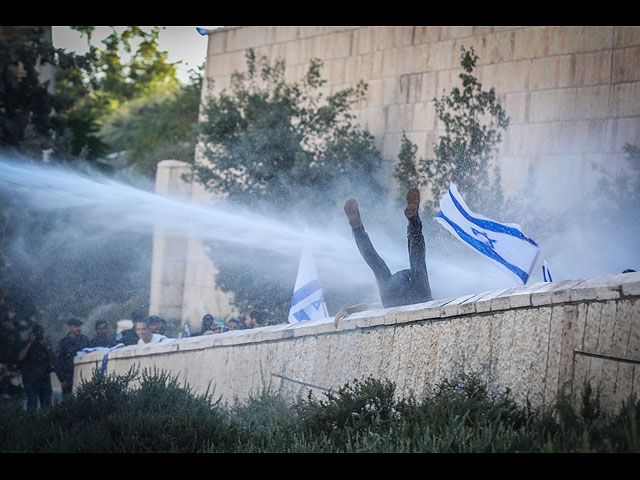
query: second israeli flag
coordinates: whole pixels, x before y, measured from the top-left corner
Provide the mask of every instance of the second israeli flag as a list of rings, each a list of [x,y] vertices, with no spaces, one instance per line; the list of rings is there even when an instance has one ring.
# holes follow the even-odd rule
[[[455,236],[476,251],[490,260],[517,281],[521,284],[525,284],[534,265],[539,249],[537,243],[525,235],[518,224],[504,224],[496,222],[486,217],[471,212],[460,195],[455,185],[451,182],[449,191],[440,200],[441,211],[435,219]]]
[[[289,323],[294,323],[305,320],[313,320],[325,318],[329,317],[323,293],[313,258],[309,249],[305,249],[302,255],[297,276],[288,319]]]

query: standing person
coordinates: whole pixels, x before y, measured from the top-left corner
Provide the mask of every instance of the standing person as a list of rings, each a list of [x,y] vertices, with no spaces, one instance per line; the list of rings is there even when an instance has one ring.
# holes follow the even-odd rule
[[[88,347],[92,348],[99,347],[111,347],[115,345],[114,340],[108,337],[108,326],[107,321],[103,319],[100,319],[95,322],[95,332],[96,336],[89,341]]]
[[[116,335],[116,343],[122,343],[126,346],[131,345],[135,345],[139,342],[139,338],[136,332],[136,324],[139,320],[144,319],[144,315],[138,310],[134,310],[132,313],[132,322],[133,324],[131,328],[122,331]]]
[[[267,322],[267,317],[265,313],[257,310],[250,311],[245,317],[245,328],[249,329],[263,327]]]
[[[419,214],[420,193],[418,189],[414,187],[409,190],[406,195],[407,206],[405,210],[405,215],[408,221],[407,233],[410,268],[392,274],[385,262],[378,254],[374,248],[365,230],[359,213],[357,201],[353,199],[349,199],[345,202],[344,209],[353,233],[357,247],[365,261],[374,273],[383,308],[427,302],[432,299],[425,258],[426,248],[422,230],[422,224]],[[334,322],[336,326],[339,320],[352,313],[380,306],[361,304],[351,307],[347,307],[336,314]]]
[[[28,340],[18,354],[18,359],[21,365],[22,377],[22,381],[27,399],[26,410],[36,410],[40,401],[40,407],[50,406],[52,398],[51,373],[51,364],[55,357],[55,352],[46,338],[44,328],[37,323],[33,328]]]
[[[69,330],[67,335],[60,341],[55,362],[55,371],[60,381],[63,395],[70,394],[72,390],[74,369],[74,357],[78,351],[88,347],[89,343],[89,339],[81,333],[83,323],[79,319],[73,318],[67,321],[67,325]]]
[[[160,342],[167,339],[167,337],[163,335],[156,333],[152,332],[149,325],[149,321],[146,319],[141,319],[136,322],[135,327],[139,339],[138,341],[138,345],[141,345]]]
[[[200,332],[196,334],[197,336],[206,335],[210,335],[214,333],[214,317],[209,314],[205,314],[202,319],[202,323]]]
[[[232,318],[227,321],[227,329],[230,330],[237,330],[242,329],[241,323],[240,319]]]
[[[166,331],[167,323],[165,319],[155,315],[153,315],[148,318],[148,323],[150,330],[154,333],[160,334],[161,335],[166,336]]]

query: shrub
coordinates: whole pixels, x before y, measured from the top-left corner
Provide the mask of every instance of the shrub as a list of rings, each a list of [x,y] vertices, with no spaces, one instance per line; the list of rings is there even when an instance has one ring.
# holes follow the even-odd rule
[[[605,419],[600,412],[598,393],[586,387],[577,409],[562,393],[552,408],[535,410],[515,403],[508,390],[498,391],[472,375],[460,375],[436,385],[425,398],[397,398],[396,386],[391,381],[372,378],[352,381],[320,400],[312,394],[289,405],[277,395],[266,391],[229,405],[223,405],[210,394],[198,395],[164,372],[131,370],[126,375],[101,377],[95,372],[92,379],[80,385],[77,392],[55,406],[27,413],[18,402],[2,402],[0,410],[0,452],[128,452],[292,453],[385,452],[407,453],[420,452],[640,452],[640,402],[630,399],[617,415]]]

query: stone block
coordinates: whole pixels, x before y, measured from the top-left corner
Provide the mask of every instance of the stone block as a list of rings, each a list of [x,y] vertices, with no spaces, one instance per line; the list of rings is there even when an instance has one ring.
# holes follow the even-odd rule
[[[515,92],[522,92],[528,90],[527,85],[530,81],[529,78],[532,73],[528,60],[525,65],[522,61],[516,61],[512,62],[483,65],[482,72],[483,84],[491,88],[503,95],[509,94]],[[456,86],[460,81],[456,79]]]
[[[500,31],[493,33],[484,35],[483,38],[486,39],[486,46],[482,55],[481,58],[487,59],[491,59],[492,62],[498,63],[511,61],[514,59],[516,30],[510,30],[508,31]]]
[[[575,118],[576,89],[566,89],[548,89],[531,92],[530,99],[529,120],[533,122],[553,122]]]
[[[617,302],[614,301],[603,302],[600,323],[600,328],[598,346],[598,353],[607,356],[614,356],[619,355],[619,350],[614,343],[616,330],[619,328],[617,316]]]
[[[617,354],[620,358],[630,359],[628,350],[630,334],[633,322],[635,306],[635,302],[619,301],[616,304],[615,319],[613,323],[613,348],[616,348]],[[622,348],[621,346],[626,346]]]
[[[627,349],[626,358],[635,362],[640,362],[640,316],[637,312],[638,307],[640,307],[640,300],[635,300],[628,306],[636,312],[631,317],[631,321],[630,330]]]
[[[614,31],[612,26],[577,26],[573,27],[557,27],[564,28],[566,33],[564,45],[565,49],[565,53],[576,53],[596,51],[610,48]]]
[[[571,301],[590,300],[603,300],[616,299],[620,297],[620,282],[622,273],[618,275],[611,275],[594,277],[580,281],[577,285],[571,287],[570,294]]]
[[[435,300],[422,304],[423,308],[414,312],[412,312],[408,318],[417,320],[420,319],[431,319],[440,318],[442,314],[441,308],[450,302],[456,299],[447,298],[445,299],[441,299]]]
[[[549,305],[559,303],[568,302],[571,300],[570,296],[571,288],[579,283],[582,280],[566,280],[564,281],[550,282],[536,291],[531,293],[531,302],[533,306]]]
[[[585,352],[594,354],[598,353],[598,346],[600,338],[600,324],[602,316],[602,303],[598,302],[587,304],[585,327],[584,328],[584,342],[581,349]]]
[[[614,26],[614,43],[615,41],[614,47],[619,48],[640,45],[640,27],[636,26]]]
[[[410,318],[410,314],[418,308],[414,305],[408,305],[406,306],[400,306],[395,309],[395,322],[399,324],[404,323],[411,321]],[[422,304],[417,304],[420,305]]]
[[[490,292],[483,292],[478,294],[473,295],[469,298],[462,302],[458,306],[458,314],[463,315],[471,314],[476,312],[476,302],[482,298]]]
[[[456,298],[448,302],[440,307],[440,317],[445,317],[454,316],[458,315],[459,308],[461,304],[475,296],[476,295],[471,294]]]
[[[573,56],[575,66],[574,69],[575,73],[571,79],[571,83],[566,86],[573,85],[581,86],[590,85],[600,85],[605,86],[610,82],[612,54],[609,49],[603,51],[591,52]]]
[[[635,296],[640,295],[640,272],[632,272],[626,274],[622,279],[621,287],[621,291],[623,295],[631,295]]]
[[[509,112],[510,121],[510,125],[524,123],[527,118],[530,94],[527,92],[513,92],[505,94],[505,98],[502,104],[507,112]]]
[[[441,40],[442,28],[441,26],[416,26],[414,29],[414,44],[419,45],[432,43]]]
[[[184,351],[186,352],[194,350],[199,350],[209,348],[213,345],[212,335],[202,335],[200,336],[190,337],[182,339],[179,343],[178,348],[179,351]]]
[[[493,311],[503,310],[511,308],[511,301],[510,297],[512,292],[516,291],[518,287],[511,287],[492,297],[486,297],[480,300],[479,303],[489,301],[490,303],[490,310]]]
[[[637,117],[640,113],[640,104],[637,100],[640,94],[640,81],[635,81],[633,82],[618,84],[613,87],[612,100],[613,115],[618,118],[625,117]]]
[[[484,312],[488,312],[492,310],[491,306],[493,298],[494,299],[511,289],[505,288],[485,293],[483,297],[476,301],[476,312],[480,313]]]

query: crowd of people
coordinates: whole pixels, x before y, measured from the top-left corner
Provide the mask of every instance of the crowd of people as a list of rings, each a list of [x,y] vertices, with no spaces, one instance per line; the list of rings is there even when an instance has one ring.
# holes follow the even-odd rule
[[[53,392],[51,381],[51,372],[55,373],[60,383],[63,396],[71,393],[73,384],[74,358],[77,353],[85,349],[110,348],[117,346],[142,345],[171,339],[167,334],[167,321],[158,315],[146,316],[135,310],[132,315],[133,326],[114,335],[110,335],[108,322],[101,318],[94,323],[94,336],[90,339],[82,333],[83,322],[76,318],[69,319],[66,323],[69,332],[60,341],[56,350],[46,337],[44,327],[38,323],[34,325],[27,340],[17,355],[21,369],[23,386],[26,398],[26,409],[35,410],[38,406],[51,405]],[[201,330],[194,333],[179,334],[182,336],[212,335],[230,330],[249,329],[269,325],[267,317],[263,312],[252,311],[243,318],[233,318],[226,321],[214,319],[213,315],[207,314],[202,318]]]

